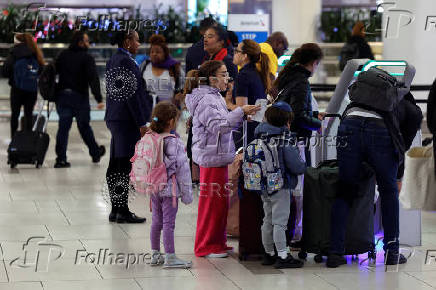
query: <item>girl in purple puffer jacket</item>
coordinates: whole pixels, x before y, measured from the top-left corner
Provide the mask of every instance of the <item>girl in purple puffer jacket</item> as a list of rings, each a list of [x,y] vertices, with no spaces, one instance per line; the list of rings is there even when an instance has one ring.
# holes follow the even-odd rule
[[[232,130],[239,128],[244,116],[256,113],[261,107],[250,105],[239,107],[230,113],[227,108],[226,103],[220,92],[228,89],[229,76],[225,64],[221,61],[214,60],[203,63],[197,73],[200,85],[187,95],[185,102],[190,113],[193,117],[192,126],[193,133],[192,146],[192,153],[193,161],[200,166],[200,188],[195,246],[195,255],[201,257],[221,258],[228,256],[227,251],[231,249],[226,245],[226,227],[229,199],[228,178],[227,165],[233,162],[235,154],[235,147],[232,138]]]
[[[151,194],[152,214],[152,221],[150,237],[151,240],[152,254],[151,266],[156,266],[164,264],[164,268],[188,268],[192,266],[192,262],[188,261],[184,261],[176,257],[174,245],[174,237],[175,221],[178,208],[178,201],[174,207],[172,193],[172,176],[175,175],[177,188],[176,193],[184,204],[190,204],[193,200],[190,170],[188,161],[185,150],[184,145],[178,136],[170,135],[164,139],[163,153],[168,179],[168,186],[162,191],[156,194]],[[157,104],[153,110],[150,129],[159,134],[166,133],[171,133],[175,131],[179,112],[176,106],[169,102],[164,101]],[[161,231],[163,231],[163,242],[165,250],[165,256],[160,253],[160,239]]]

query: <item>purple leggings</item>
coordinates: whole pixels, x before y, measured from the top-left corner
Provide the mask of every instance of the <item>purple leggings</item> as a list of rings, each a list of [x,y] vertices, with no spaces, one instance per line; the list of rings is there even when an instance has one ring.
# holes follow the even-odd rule
[[[151,241],[151,246],[152,250],[160,251],[160,237],[162,229],[163,231],[163,242],[165,250],[165,253],[170,254],[175,253],[174,238],[175,221],[178,208],[178,200],[175,208],[172,203],[173,197],[160,197],[156,195],[151,195],[152,205],[152,220],[150,237]]]

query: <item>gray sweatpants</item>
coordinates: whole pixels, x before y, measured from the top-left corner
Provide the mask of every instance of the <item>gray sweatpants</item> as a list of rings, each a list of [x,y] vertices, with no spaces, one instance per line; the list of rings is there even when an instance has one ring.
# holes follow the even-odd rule
[[[290,211],[290,206],[291,198],[289,189],[283,189],[271,196],[264,194],[261,196],[263,203],[264,212],[265,214],[262,227],[262,240],[264,248],[267,253],[274,251],[274,243],[278,252],[286,251],[286,232]]]

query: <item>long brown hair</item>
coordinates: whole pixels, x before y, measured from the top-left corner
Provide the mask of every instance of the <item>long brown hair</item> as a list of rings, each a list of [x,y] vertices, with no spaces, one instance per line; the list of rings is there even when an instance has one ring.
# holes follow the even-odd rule
[[[27,33],[17,33],[15,37],[21,42],[26,44],[26,45],[32,52],[35,56],[39,65],[43,66],[45,63],[42,51],[41,50],[37,45],[33,38],[31,34]]]
[[[168,101],[162,101],[157,104],[154,108],[152,112],[152,119],[150,129],[159,134],[163,132],[167,128],[169,124],[172,119],[177,119],[179,116],[179,111],[176,106],[172,103]]]
[[[357,21],[353,27],[352,32],[352,36],[356,36],[365,37],[365,26],[363,22],[359,21]]]
[[[193,89],[198,87],[199,81],[199,70],[190,70],[186,75],[186,79],[183,91],[183,95],[186,96],[187,94],[191,94]]]
[[[266,91],[270,91],[271,87],[270,70],[269,59],[267,55],[261,51],[260,45],[256,42],[250,39],[245,39],[241,42],[243,43],[242,48],[242,53],[247,54],[250,61],[255,64],[260,62],[260,71],[258,68],[257,70]]]
[[[279,74],[277,78],[274,83],[274,86],[278,88],[279,90],[283,88],[286,84],[288,80],[287,79],[292,68],[297,64],[303,65],[304,66],[309,64],[315,61],[320,61],[323,57],[323,53],[320,47],[315,43],[304,43],[300,48],[296,49],[292,55],[290,60],[285,66]]]

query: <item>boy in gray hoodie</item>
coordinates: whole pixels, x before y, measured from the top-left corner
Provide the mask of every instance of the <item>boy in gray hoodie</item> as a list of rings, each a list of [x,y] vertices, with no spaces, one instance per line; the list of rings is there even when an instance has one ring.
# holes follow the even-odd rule
[[[277,102],[267,109],[265,113],[266,122],[261,123],[255,130],[256,138],[262,138],[267,141],[267,144],[277,144],[280,167],[283,174],[284,184],[283,188],[271,195],[265,192],[261,195],[265,215],[262,227],[262,241],[266,253],[262,265],[274,265],[276,269],[289,268],[300,268],[304,265],[302,261],[294,259],[292,255],[288,255],[286,245],[286,233],[287,225],[290,213],[291,195],[291,189],[295,188],[298,182],[297,176],[304,173],[306,169],[305,163],[300,157],[298,148],[295,146],[289,130],[292,121],[293,115],[291,107],[286,102]],[[273,137],[276,142],[269,142]],[[277,256],[275,255],[274,245],[277,251]]]

